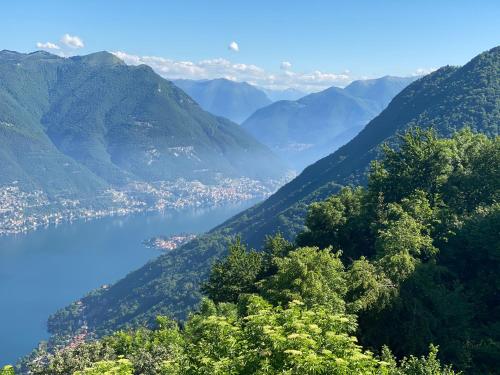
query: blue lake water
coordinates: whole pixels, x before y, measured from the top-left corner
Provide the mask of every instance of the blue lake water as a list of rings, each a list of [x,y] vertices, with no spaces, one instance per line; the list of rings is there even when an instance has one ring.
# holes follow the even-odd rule
[[[210,229],[254,203],[254,201],[207,210],[189,210],[172,214],[150,213],[138,214],[125,217],[111,217],[85,222],[79,222],[41,229],[24,235],[0,237],[0,366],[15,362],[19,357],[29,353],[42,340],[47,338],[46,323],[47,317],[58,309],[79,298],[92,289],[114,282],[162,253],[158,250],[146,248],[141,241],[160,235],[169,235],[182,232],[201,233]]]

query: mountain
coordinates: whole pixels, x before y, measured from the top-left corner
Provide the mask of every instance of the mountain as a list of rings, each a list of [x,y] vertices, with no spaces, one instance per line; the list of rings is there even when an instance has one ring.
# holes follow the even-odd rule
[[[381,112],[390,102],[395,96],[411,83],[421,77],[401,77],[386,76],[376,79],[358,80],[353,82],[344,88],[344,91],[355,97],[375,102],[379,106],[378,110]]]
[[[273,102],[283,100],[297,100],[306,95],[306,93],[297,89],[292,88],[288,88],[283,90],[271,89],[266,89],[264,88],[262,89],[266,94]]]
[[[85,56],[63,58],[44,52],[25,54],[9,51],[0,51],[0,161],[2,168],[0,184],[10,184],[15,182],[27,190],[40,189],[50,196],[69,195],[79,197],[86,193],[92,195],[111,186],[120,186],[133,181],[160,181],[180,178],[210,181],[219,175],[230,177],[274,178],[283,174],[285,167],[273,153],[237,125],[228,120],[209,114],[174,84],[160,77],[148,66],[129,66],[110,53],[100,52]]]
[[[190,96],[205,110],[215,115],[225,117],[237,123],[241,123],[258,109],[271,104],[271,100],[267,96],[262,90],[245,82],[237,82],[225,79],[216,79],[212,80],[203,80],[199,81],[193,80],[174,80],[175,84]]]
[[[307,205],[337,192],[342,185],[361,184],[366,183],[366,172],[370,164],[378,155],[382,144],[394,141],[399,133],[413,126],[434,127],[439,134],[446,136],[465,126],[490,136],[498,136],[500,120],[500,46],[478,56],[462,67],[444,67],[412,83],[394,98],[386,109],[374,119],[352,140],[332,154],[320,160],[307,168],[296,178],[265,201],[237,215],[205,235],[147,264],[108,288],[95,291],[49,318],[49,331],[54,334],[75,333],[84,321],[91,330],[100,334],[121,328],[146,322],[152,323],[157,315],[171,315],[183,318],[186,314],[199,300],[198,286],[207,276],[211,263],[226,253],[228,241],[238,234],[243,241],[259,249],[267,235],[279,232],[291,240],[302,229]]]
[[[241,125],[258,139],[272,149],[285,160],[299,170],[334,151],[354,137],[368,122],[383,110],[394,96],[416,78],[410,77],[403,78],[386,76],[379,79],[353,82],[344,89],[332,87],[321,92],[308,95],[296,101],[279,101],[257,111]]]
[[[0,186],[16,184],[23,190],[31,191],[37,189],[42,190],[50,199],[60,196],[85,198],[107,187],[107,183],[70,157],[60,152],[50,139],[41,121],[44,114],[48,112],[51,105],[49,97],[52,83],[56,78],[62,59],[44,52],[38,52],[30,54],[22,54],[11,51],[0,51],[0,165],[2,166],[0,176]]]

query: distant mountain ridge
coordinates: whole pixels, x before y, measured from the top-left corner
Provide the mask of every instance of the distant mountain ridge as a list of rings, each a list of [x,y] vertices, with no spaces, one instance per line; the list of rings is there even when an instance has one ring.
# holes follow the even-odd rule
[[[342,186],[366,183],[366,173],[371,161],[377,158],[382,144],[394,141],[398,133],[415,126],[426,128],[433,127],[440,134],[446,136],[466,126],[477,132],[492,136],[499,136],[500,112],[500,46],[481,54],[462,67],[444,67],[412,83],[394,98],[385,110],[368,124],[356,137],[332,154],[307,167],[300,175],[265,201],[235,216],[210,232],[133,272],[106,290],[95,291],[82,299],[85,309],[85,318],[90,330],[101,334],[125,327],[145,323],[152,323],[157,315],[170,315],[182,317],[199,301],[198,285],[205,280],[211,264],[227,252],[227,242],[238,234],[243,241],[256,248],[260,248],[266,236],[281,232],[286,238],[293,239],[298,232],[302,231],[307,205],[337,192]],[[73,304],[51,317],[49,321],[49,329],[53,334],[75,333],[82,318],[77,305]]]
[[[210,181],[217,175],[231,177],[274,178],[284,173],[285,166],[269,149],[262,145],[237,125],[225,119],[216,117],[206,112],[177,86],[162,78],[145,65],[129,66],[112,54],[105,52],[67,58],[62,58],[42,51],[26,54],[10,51],[0,51],[0,156],[0,185],[15,183],[28,189],[41,189],[50,196],[81,197],[85,195],[96,196],[94,192],[133,181],[153,181],[183,178]]]
[[[205,110],[215,115],[225,117],[237,123],[241,123],[251,115],[256,110],[272,103],[265,92],[256,87],[245,82],[237,82],[222,78],[210,80],[174,80],[173,82],[190,96]]]
[[[266,94],[273,102],[283,100],[297,100],[307,95],[307,93],[294,88],[281,89],[268,89],[264,88],[262,89]]]
[[[344,91],[352,95],[352,96],[372,101],[377,105],[379,105],[379,111],[382,111],[390,102],[395,96],[411,83],[421,77],[415,76],[405,77],[386,76],[376,79],[366,79],[354,81],[344,88]]]
[[[393,97],[416,78],[412,77],[393,77],[387,76],[378,79],[355,81],[345,88],[332,87],[320,92],[311,94],[294,101],[280,101],[258,110],[242,124],[245,129],[300,171],[306,166],[334,151],[354,137],[367,123],[385,108]]]

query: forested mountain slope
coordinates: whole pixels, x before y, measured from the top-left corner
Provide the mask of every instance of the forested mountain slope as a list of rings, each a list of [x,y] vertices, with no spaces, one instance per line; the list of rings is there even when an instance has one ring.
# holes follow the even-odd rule
[[[449,136],[456,130],[468,126],[474,131],[491,136],[497,136],[500,120],[500,46],[476,57],[463,67],[445,67],[411,84],[398,95],[381,114],[369,123],[354,139],[334,153],[310,166],[297,177],[264,202],[241,213],[209,233],[142,267],[106,290],[96,291],[83,299],[84,311],[74,304],[60,311],[49,320],[49,327],[52,333],[76,332],[84,320],[92,330],[102,334],[124,326],[153,321],[156,315],[163,314],[185,317],[186,311],[199,301],[198,285],[207,277],[211,262],[225,254],[228,237],[238,234],[251,246],[260,247],[266,235],[282,232],[286,238],[293,239],[298,232],[303,230],[306,208],[309,203],[323,199],[339,190],[341,185],[362,184],[366,182],[366,172],[369,165],[380,153],[380,146],[385,142],[394,143],[396,134],[414,126],[425,128],[433,127],[439,135]]]
[[[53,55],[43,52],[38,52],[31,54],[22,54],[11,51],[0,51],[0,162],[1,168],[0,185],[8,185],[15,183],[27,190],[40,189],[49,195],[49,199],[60,195],[85,197],[106,187],[107,183],[75,161],[58,150],[47,135],[41,120],[50,107],[49,93],[63,60]]]
[[[42,347],[27,361],[32,374],[64,375],[79,370],[90,375],[108,368],[121,369],[123,374],[189,374],[222,373],[249,374],[266,373],[329,374],[452,375],[456,369],[468,374],[497,374],[500,363],[499,295],[500,250],[500,137],[490,137],[464,129],[447,138],[439,138],[434,130],[415,128],[399,137],[394,147],[384,146],[381,156],[370,168],[367,187],[348,187],[309,207],[304,228],[293,244],[279,235],[268,237],[261,249],[249,251],[238,238],[228,246],[228,256],[216,261],[201,289],[206,299],[182,323],[158,316],[154,330],[143,328],[117,332],[100,340],[83,343],[69,341],[48,352]]]

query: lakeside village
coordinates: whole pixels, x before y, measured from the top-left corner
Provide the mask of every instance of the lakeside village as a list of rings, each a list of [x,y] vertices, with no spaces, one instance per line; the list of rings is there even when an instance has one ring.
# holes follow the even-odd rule
[[[270,180],[264,182],[247,178],[219,178],[212,184],[205,184],[199,181],[190,181],[182,179],[152,183],[137,182],[132,183],[121,189],[109,189],[97,195],[90,200],[80,199],[61,198],[51,201],[42,190],[26,191],[15,182],[9,185],[0,186],[0,235],[23,233],[42,227],[78,220],[87,220],[116,215],[121,216],[137,212],[179,210],[191,208],[209,208],[256,199],[264,199],[294,176],[289,175],[281,180]]]
[[[146,240],[142,243],[147,247],[164,251],[169,251],[174,250],[180,246],[190,241],[195,239],[197,237],[195,234],[181,233],[180,234],[176,234],[168,237],[164,236],[154,237],[148,240]]]

